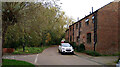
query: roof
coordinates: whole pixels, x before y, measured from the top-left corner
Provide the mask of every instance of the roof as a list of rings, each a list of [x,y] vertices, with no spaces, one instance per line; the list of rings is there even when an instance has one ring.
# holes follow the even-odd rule
[[[97,13],[99,10],[112,3],[112,2],[111,2],[98,9],[99,9],[86,16],[84,18],[81,19],[71,25],[69,27],[81,21],[86,18],[95,13]],[[120,0],[115,0],[115,1],[120,1]],[[113,2],[114,2],[114,1]]]
[[[120,0],[115,0],[112,2],[120,2]]]

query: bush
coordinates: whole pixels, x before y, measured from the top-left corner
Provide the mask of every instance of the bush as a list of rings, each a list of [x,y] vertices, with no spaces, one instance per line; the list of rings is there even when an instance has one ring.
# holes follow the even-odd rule
[[[100,56],[102,55],[95,51],[90,51],[86,50],[88,51],[82,51],[85,53],[92,56]]]
[[[15,49],[20,46],[19,43],[20,42],[13,42],[9,43],[5,43],[7,44],[3,45],[3,48],[15,48]]]
[[[65,41],[65,43],[69,43],[69,41]]]
[[[85,48],[84,44],[81,44],[77,46],[77,51],[80,52],[85,50]]]
[[[25,47],[25,52],[23,52],[23,48],[18,48],[11,54],[19,54],[17,55],[22,54],[35,54],[40,53],[45,49],[49,47],[50,46],[44,46],[42,47]]]
[[[70,42],[70,43],[75,50],[76,48],[76,43],[74,42]]]
[[[117,61],[114,62],[117,63],[119,62],[119,58]]]

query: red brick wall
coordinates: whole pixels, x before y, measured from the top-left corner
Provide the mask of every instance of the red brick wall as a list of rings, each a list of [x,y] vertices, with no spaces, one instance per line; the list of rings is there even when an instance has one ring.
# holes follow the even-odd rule
[[[69,42],[73,42],[73,26],[72,24],[69,28]],[[71,36],[70,38],[71,35],[72,37],[72,41],[70,41]],[[71,31],[70,29],[71,27]]]
[[[66,30],[65,35],[65,41],[70,41],[68,40],[69,36],[69,30],[70,29]]]
[[[81,32],[80,39],[80,43],[83,43],[83,41],[86,49],[87,50],[93,50],[94,43],[93,45],[94,41],[94,23],[92,21],[92,16],[94,15],[91,15],[82,20],[81,23],[82,21],[80,30]],[[91,43],[87,43],[87,33],[91,33]],[[86,18],[88,18],[89,20],[89,25],[86,25],[86,21],[85,23]]]
[[[75,41],[78,46],[77,37],[79,36],[78,32],[79,34],[79,26],[78,22],[74,24],[74,43]],[[78,26],[76,30],[76,25],[78,25]]]
[[[118,52],[118,3],[116,2],[112,2],[114,3],[111,3],[103,8],[99,10],[98,9],[97,16],[97,40],[96,51],[97,51],[104,54],[112,54]]]
[[[120,7],[119,8],[119,11],[118,8],[118,4],[117,2],[113,2],[109,4],[98,10],[97,15],[97,38],[96,51],[103,54],[113,54],[118,52],[118,42],[120,46]],[[80,32],[81,30],[80,37],[80,43],[83,43],[84,42],[86,50],[93,50],[94,48],[94,23],[92,22],[92,18],[93,14],[90,15],[85,18],[81,20],[81,25]],[[69,43],[70,41],[70,36],[72,36],[72,43],[73,41],[73,25],[74,27],[74,42],[76,42],[78,46],[77,38],[79,31],[79,22],[76,23],[74,24],[69,27]],[[91,43],[87,43],[87,33],[91,33]],[[86,18],[89,18],[89,24],[88,27],[85,23]],[[78,29],[76,29],[76,24],[78,23]],[[120,6],[120,2],[119,1],[119,5]],[[71,32],[70,30],[71,27]],[[67,36],[66,37],[67,39]]]

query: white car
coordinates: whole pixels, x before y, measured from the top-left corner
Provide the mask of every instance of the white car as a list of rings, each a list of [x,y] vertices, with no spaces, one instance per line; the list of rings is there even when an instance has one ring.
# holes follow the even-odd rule
[[[61,43],[61,46],[60,44],[58,49],[59,53],[63,54],[64,53],[70,53],[74,54],[74,50],[72,46],[68,43]]]

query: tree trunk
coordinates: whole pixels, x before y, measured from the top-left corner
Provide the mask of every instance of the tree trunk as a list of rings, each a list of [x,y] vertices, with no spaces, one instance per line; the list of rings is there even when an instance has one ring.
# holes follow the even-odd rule
[[[5,35],[7,31],[7,28],[9,27],[5,26],[4,26],[2,30],[2,47],[5,43]]]
[[[8,29],[7,25],[3,25],[5,26],[2,26],[2,49],[4,44],[5,46],[5,35],[7,31],[7,27]],[[3,48],[2,50],[2,57],[3,55]]]

